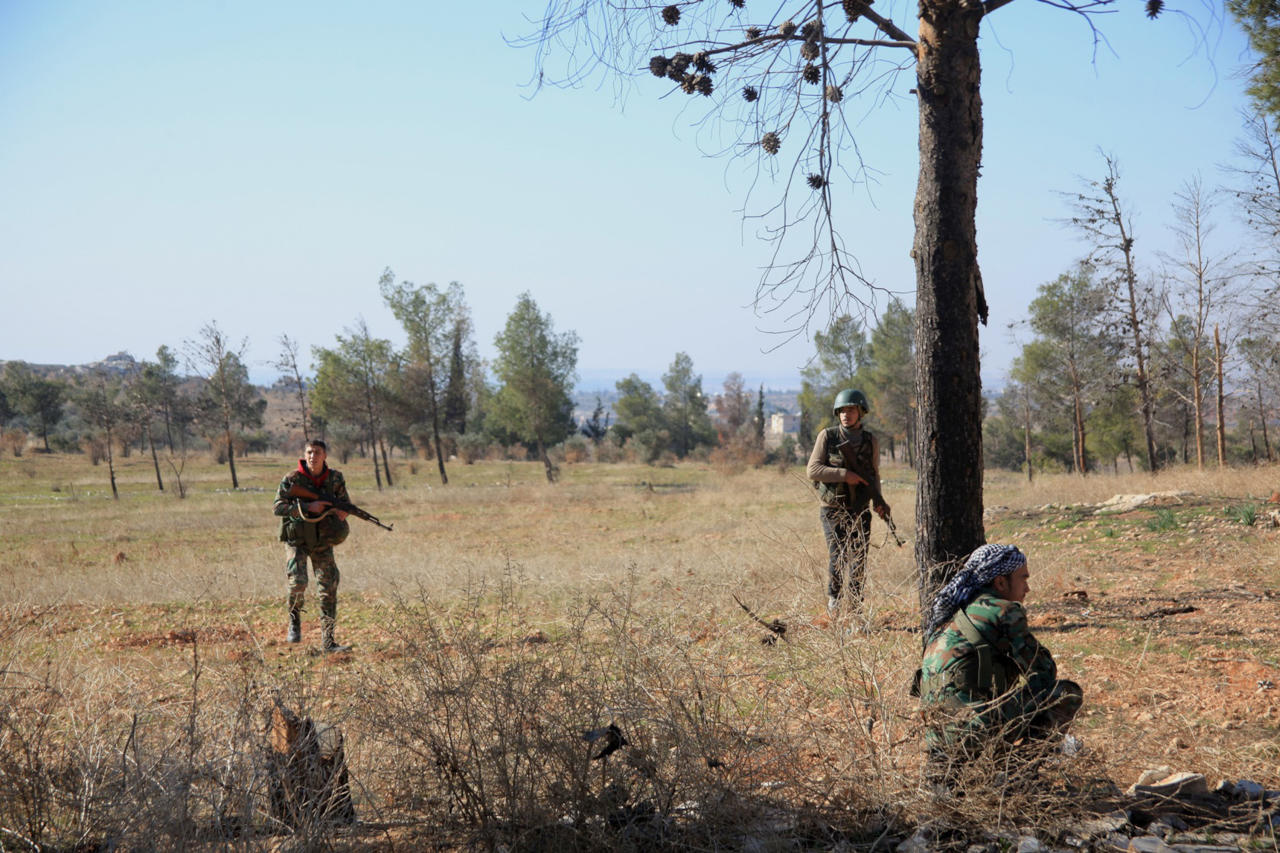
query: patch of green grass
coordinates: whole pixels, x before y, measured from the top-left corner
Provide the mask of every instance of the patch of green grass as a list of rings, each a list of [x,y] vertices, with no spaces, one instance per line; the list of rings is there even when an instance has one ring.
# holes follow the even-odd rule
[[[1147,520],[1146,525],[1147,529],[1156,532],[1161,532],[1174,530],[1178,529],[1181,525],[1176,515],[1172,509],[1166,508],[1160,508],[1155,510],[1153,517]]]
[[[1225,514],[1228,518],[1245,526],[1253,526],[1257,520],[1258,514],[1258,507],[1254,504],[1246,504],[1238,506],[1228,507]]]

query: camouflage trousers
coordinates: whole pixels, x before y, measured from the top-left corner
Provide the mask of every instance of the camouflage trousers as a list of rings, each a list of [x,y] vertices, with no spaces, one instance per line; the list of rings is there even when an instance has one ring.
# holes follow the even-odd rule
[[[862,602],[868,547],[871,524],[871,511],[865,503],[861,511],[835,506],[824,506],[821,510],[821,524],[829,552],[828,581],[828,595],[833,598],[847,597],[852,602]]]
[[[1047,695],[1035,696],[1025,687],[983,707],[986,713],[974,707],[947,708],[945,702],[921,709],[926,722],[927,774],[935,781],[953,782],[962,765],[986,756],[1007,763],[1009,750],[1018,750],[1029,760],[1041,757],[1047,749],[1054,749],[1082,706],[1083,691],[1074,681],[1057,680]]]
[[[288,604],[290,612],[300,612],[303,608],[308,581],[308,557],[316,577],[322,625],[331,631],[337,616],[337,597],[340,575],[332,547],[325,547],[310,551],[303,547],[286,545],[287,563],[287,574],[289,581],[289,591]]]

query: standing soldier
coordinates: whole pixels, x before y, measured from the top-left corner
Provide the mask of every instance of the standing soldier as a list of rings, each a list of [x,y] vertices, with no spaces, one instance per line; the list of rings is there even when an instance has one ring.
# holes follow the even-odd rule
[[[345,540],[349,532],[346,512],[332,508],[328,501],[299,499],[288,494],[295,485],[315,494],[324,494],[344,502],[350,502],[343,475],[326,464],[327,449],[324,441],[313,439],[306,444],[297,469],[286,475],[281,482],[274,505],[274,514],[281,518],[280,538],[286,545],[289,586],[288,604],[289,620],[286,642],[295,643],[301,641],[301,617],[308,580],[308,557],[311,562],[319,588],[323,652],[347,651],[350,647],[337,644],[334,637],[337,612],[337,597],[340,575],[334,556],[334,547]]]
[[[862,427],[862,419],[870,411],[867,399],[861,390],[847,389],[839,392],[833,404],[833,413],[840,425],[826,428],[818,435],[807,466],[807,476],[817,484],[821,499],[821,524],[829,551],[828,609],[834,611],[844,599],[861,604],[865,578],[867,550],[871,524],[870,506],[874,501],[874,509],[882,519],[888,516],[890,508],[881,495],[878,442],[873,434]]]

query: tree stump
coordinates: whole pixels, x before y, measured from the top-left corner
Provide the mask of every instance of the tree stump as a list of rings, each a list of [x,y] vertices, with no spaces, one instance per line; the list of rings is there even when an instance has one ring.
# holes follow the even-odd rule
[[[316,723],[309,717],[300,717],[277,701],[271,712],[268,735],[268,768],[271,817],[293,830],[304,832],[324,824],[350,824],[355,822],[356,816],[350,792],[350,784],[342,734],[337,727]]]

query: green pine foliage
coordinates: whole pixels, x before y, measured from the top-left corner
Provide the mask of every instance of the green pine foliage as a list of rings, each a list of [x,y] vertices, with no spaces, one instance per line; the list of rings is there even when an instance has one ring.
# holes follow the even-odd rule
[[[1247,91],[1261,109],[1275,118],[1280,118],[1280,9],[1273,0],[1227,0],[1227,7],[1245,31],[1252,49],[1259,59],[1252,69],[1252,81]]]

